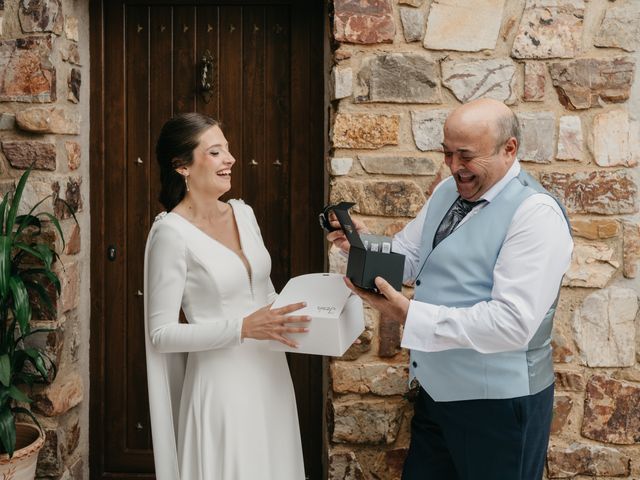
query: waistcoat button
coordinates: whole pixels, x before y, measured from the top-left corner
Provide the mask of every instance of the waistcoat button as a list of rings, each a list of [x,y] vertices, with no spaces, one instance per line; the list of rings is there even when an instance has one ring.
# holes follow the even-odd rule
[[[421,283],[421,280],[417,279],[419,280],[415,280],[417,281],[415,282],[418,287]]]
[[[413,360],[412,365],[415,369],[417,367],[417,363],[418,362],[414,361]]]

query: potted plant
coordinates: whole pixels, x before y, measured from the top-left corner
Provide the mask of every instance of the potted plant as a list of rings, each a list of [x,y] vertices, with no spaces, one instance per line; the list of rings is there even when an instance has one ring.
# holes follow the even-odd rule
[[[39,201],[27,214],[19,215],[21,198],[31,170],[27,169],[20,178],[14,192],[6,193],[0,204],[0,478],[21,479],[34,479],[38,453],[45,441],[38,420],[25,405],[31,403],[30,390],[33,385],[51,382],[57,373],[56,365],[42,349],[28,344],[27,339],[34,333],[52,331],[44,328],[31,329],[32,306],[37,305],[47,309],[55,315],[52,296],[60,293],[60,281],[52,266],[58,255],[44,239],[41,220],[48,220],[58,232],[64,249],[64,237],[58,220],[52,213],[36,211],[48,197]],[[31,417],[35,423],[16,423],[16,415]]]

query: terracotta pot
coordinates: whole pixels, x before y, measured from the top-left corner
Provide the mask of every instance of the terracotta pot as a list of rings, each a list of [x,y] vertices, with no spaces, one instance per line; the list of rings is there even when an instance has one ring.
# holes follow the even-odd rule
[[[38,454],[44,443],[44,438],[41,434],[39,429],[34,425],[25,423],[16,423],[16,449],[12,458],[9,458],[7,454],[0,455],[0,480],[33,480],[35,476]]]

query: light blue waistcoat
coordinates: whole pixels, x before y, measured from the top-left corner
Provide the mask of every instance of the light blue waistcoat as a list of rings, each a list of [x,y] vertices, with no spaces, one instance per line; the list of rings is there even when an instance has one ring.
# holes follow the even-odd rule
[[[469,307],[479,302],[491,300],[494,268],[514,213],[526,198],[535,193],[549,193],[534,179],[522,169],[492,201],[432,249],[433,239],[441,220],[458,195],[454,181],[450,177],[431,197],[422,234],[421,268],[416,280],[415,299],[422,302],[453,307]],[[520,350],[486,355],[470,349],[455,349],[438,352],[424,352],[412,350],[410,364],[411,378],[415,377],[435,401],[451,401],[475,399],[501,399],[532,395],[553,384],[554,378],[550,340],[557,299],[526,348]],[[558,203],[566,218],[566,213],[562,205]]]

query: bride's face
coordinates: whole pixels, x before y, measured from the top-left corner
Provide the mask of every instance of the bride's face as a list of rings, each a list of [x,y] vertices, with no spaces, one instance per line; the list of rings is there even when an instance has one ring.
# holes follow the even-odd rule
[[[235,160],[229,151],[229,145],[221,129],[217,126],[212,126],[201,135],[198,145],[193,152],[193,162],[188,167],[188,183],[190,191],[195,194],[210,195],[218,198],[231,188],[231,173]]]

